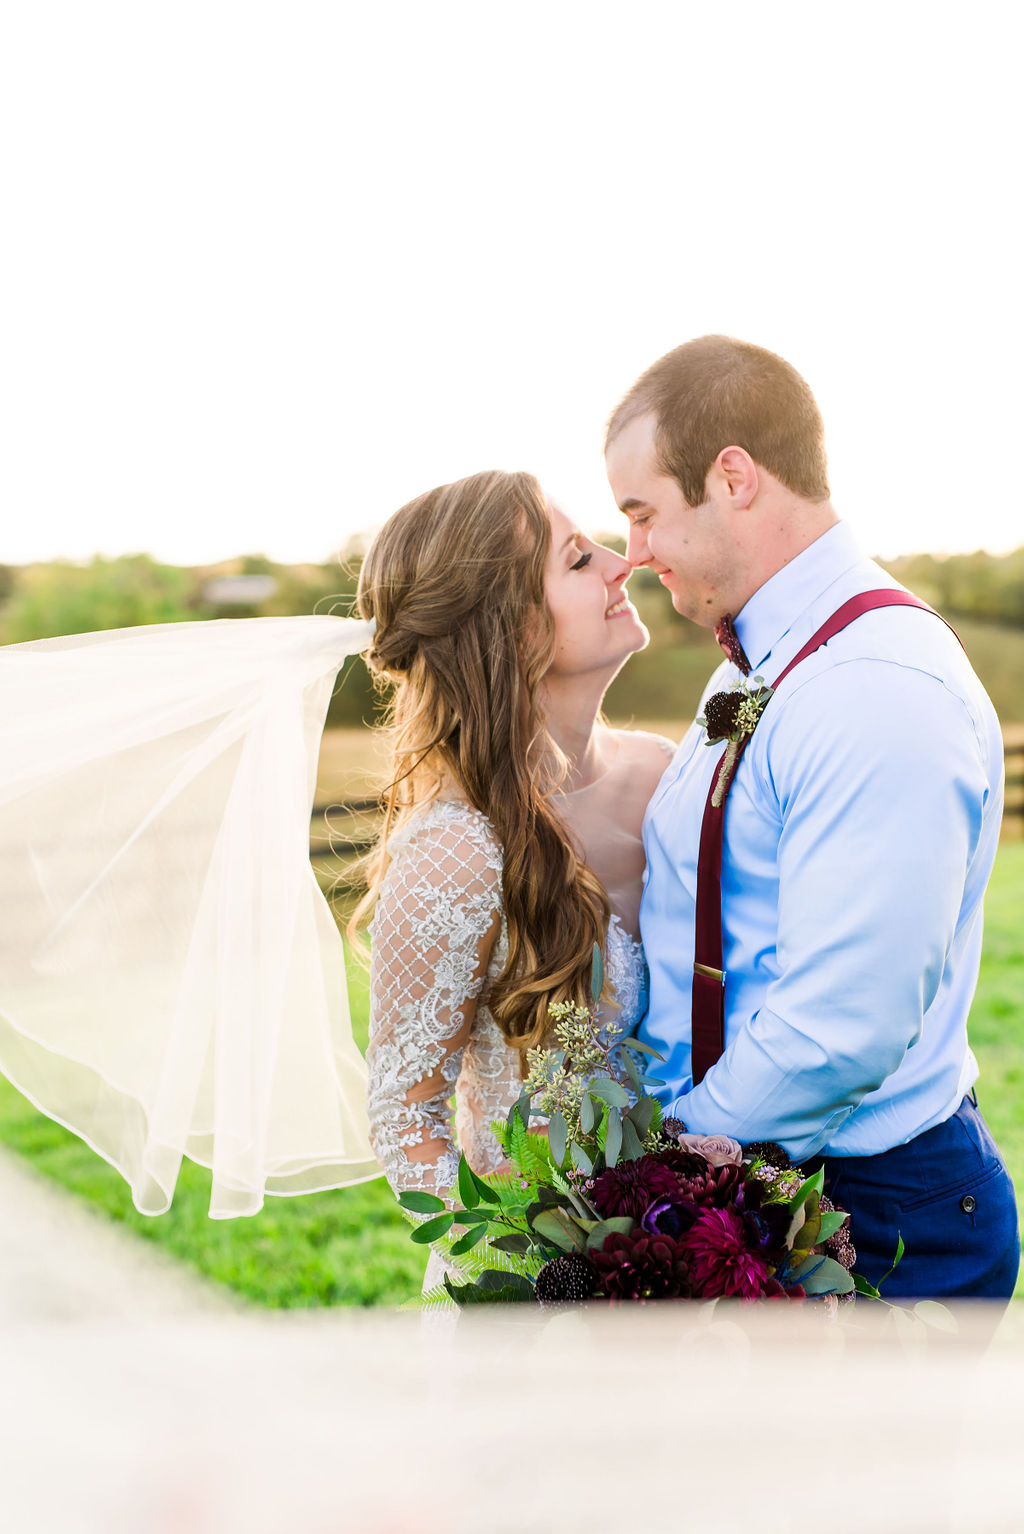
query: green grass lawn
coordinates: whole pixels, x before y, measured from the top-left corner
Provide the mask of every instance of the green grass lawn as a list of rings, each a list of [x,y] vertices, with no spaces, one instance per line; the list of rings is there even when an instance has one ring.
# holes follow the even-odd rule
[[[289,1199],[273,1198],[258,1216],[225,1222],[208,1219],[210,1174],[185,1161],[171,1211],[156,1219],[139,1215],[120,1176],[71,1134],[43,1116],[0,1077],[0,1141],[30,1160],[34,1166],[139,1234],[253,1302],[272,1307],[397,1304],[410,1299],[419,1288],[425,1258],[408,1240],[408,1229],[382,1179],[344,1190]],[[1002,845],[987,899],[985,957],[971,1027],[971,1040],[981,1063],[978,1098],[1020,1189],[1024,1189],[1024,1117],[1019,1109],[1024,1063],[1024,841]],[[349,964],[356,1037],[365,1042],[366,975],[357,962]]]

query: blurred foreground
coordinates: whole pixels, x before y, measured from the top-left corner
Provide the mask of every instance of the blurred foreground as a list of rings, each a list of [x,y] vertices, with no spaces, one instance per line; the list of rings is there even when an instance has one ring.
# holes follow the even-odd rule
[[[676,1305],[539,1312],[524,1306],[464,1314],[341,1311],[260,1313],[180,1271],[10,1158],[1,1159],[0,1192],[6,1210],[0,1266],[0,1343],[4,1352],[2,1526],[16,1534],[280,1534],[513,1534],[584,1533],[799,1534],[816,1524],[833,1534],[1004,1531],[1020,1528],[1019,1430],[1024,1410],[1024,1309],[960,1308],[955,1335],[877,1306],[849,1306],[835,1323],[800,1306]]]
[[[986,1353],[989,1318],[968,1311],[959,1316],[960,1337],[900,1335],[884,1315],[835,1324],[798,1312],[667,1306],[635,1311],[477,1314],[441,1331],[416,1315],[346,1313],[66,1324],[41,1322],[5,1328],[4,1527],[34,1534],[233,1534],[329,1534],[521,1534],[683,1531],[694,1534],[794,1534],[816,1525],[838,1534],[866,1529],[914,1534],[1011,1530],[1020,1527],[1019,1427],[1024,1400],[1024,1324],[1011,1316]]]

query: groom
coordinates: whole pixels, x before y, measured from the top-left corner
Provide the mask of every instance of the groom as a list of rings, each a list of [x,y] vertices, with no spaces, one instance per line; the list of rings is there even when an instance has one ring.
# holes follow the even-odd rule
[[[850,1213],[859,1273],[876,1282],[890,1266],[901,1233],[907,1254],[885,1289],[886,1297],[1008,1297],[1013,1291],[1020,1251],[1013,1186],[976,1104],[967,1019],[980,965],[983,893],[995,857],[1002,805],[1002,747],[996,715],[952,630],[913,599],[862,553],[829,502],[822,420],[806,382],[779,356],[727,337],[708,336],[679,347],[648,369],[610,418],[606,441],[607,471],[616,501],[629,520],[629,558],[657,574],[680,613],[716,631],[727,657],[704,695],[709,729],[691,725],[648,810],[645,832],[648,875],[640,922],[651,975],[650,1012],[640,1033],[666,1057],[667,1109],[696,1133],[730,1133],[743,1142],[778,1140],[795,1161],[825,1167],[827,1192]],[[736,710],[757,675],[776,691],[743,709],[748,730]],[[731,779],[718,768],[730,734],[742,748]],[[716,780],[726,804],[711,804]]]

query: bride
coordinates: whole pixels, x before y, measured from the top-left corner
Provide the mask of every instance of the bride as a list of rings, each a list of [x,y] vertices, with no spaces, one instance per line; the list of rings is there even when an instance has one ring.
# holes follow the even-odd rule
[[[397,512],[378,535],[362,567],[358,606],[377,626],[367,660],[381,681],[392,685],[393,770],[384,829],[369,868],[369,890],[359,913],[373,909],[368,1104],[371,1142],[392,1187],[445,1194],[455,1179],[460,1148],[478,1173],[495,1170],[503,1155],[489,1127],[520,1095],[526,1051],[545,1040],[552,1001],[589,1002],[593,944],[604,950],[608,983],[599,1013],[631,1030],[643,1009],[644,967],[637,933],[643,867],[642,814],[674,747],[660,736],[609,728],[599,714],[611,678],[649,638],[626,594],[629,562],[587,538],[547,501],[532,476],[492,471],[426,493]]]
[[[641,816],[671,748],[656,736],[608,729],[597,713],[608,681],[647,637],[625,595],[628,562],[582,536],[525,475],[486,473],[430,493],[393,516],[364,562],[360,603],[369,622],[324,615],[169,624],[43,640],[0,648],[0,706],[6,725],[0,766],[0,1071],[42,1110],[75,1131],[126,1177],[139,1210],[158,1215],[170,1205],[183,1154],[211,1169],[211,1217],[255,1214],[265,1198],[338,1187],[386,1173],[394,1187],[448,1188],[456,1160],[447,1102],[455,1089],[458,1139],[478,1171],[490,1170],[499,1154],[488,1125],[519,1093],[524,1051],[543,1037],[551,1000],[588,1000],[592,943],[605,948],[609,985],[603,1004],[632,1026],[640,1010],[643,966],[635,936],[642,874]],[[369,663],[394,686],[395,766],[383,838],[371,871],[369,903],[374,905],[368,1131],[365,1066],[352,1038],[341,937],[308,861],[308,830],[323,720],[341,661],[371,644]]]

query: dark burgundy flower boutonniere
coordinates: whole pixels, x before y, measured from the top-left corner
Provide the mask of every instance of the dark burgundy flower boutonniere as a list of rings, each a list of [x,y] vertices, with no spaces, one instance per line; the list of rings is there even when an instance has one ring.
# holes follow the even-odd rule
[[[729,743],[720,765],[712,798],[712,806],[721,807],[741,747],[752,735],[773,691],[761,675],[733,683],[727,690],[712,695],[705,703],[704,713],[696,722],[707,731],[707,745],[712,746],[724,740]]]

